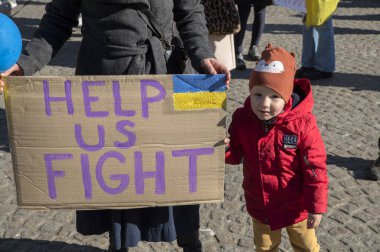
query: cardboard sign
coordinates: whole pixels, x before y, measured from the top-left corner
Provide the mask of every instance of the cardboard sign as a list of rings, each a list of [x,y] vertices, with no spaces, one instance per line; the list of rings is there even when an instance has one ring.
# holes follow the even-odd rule
[[[280,6],[286,7],[286,8],[298,11],[305,13],[306,13],[306,1],[304,0],[273,0],[273,4]]]
[[[57,208],[93,209],[100,208],[127,208],[214,202],[223,201],[224,149],[226,105],[225,75],[141,75],[139,76],[85,76],[53,77],[6,77],[5,98],[12,158],[17,190],[17,199],[19,207],[36,209]]]

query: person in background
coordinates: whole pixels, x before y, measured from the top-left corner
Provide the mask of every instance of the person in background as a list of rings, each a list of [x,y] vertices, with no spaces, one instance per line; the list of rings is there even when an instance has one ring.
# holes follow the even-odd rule
[[[377,159],[372,166],[369,171],[369,175],[368,173],[369,178],[376,181],[380,180],[380,136],[378,140],[378,145],[379,155]]]
[[[8,16],[11,16],[12,9],[14,9],[17,5],[17,4],[16,0],[0,0],[0,13],[2,13]]]
[[[336,9],[339,0],[334,0],[330,1],[306,1],[306,14],[303,18],[303,40],[302,49],[301,68],[298,69],[296,73],[296,78],[307,78],[311,80],[315,80],[332,77],[335,70],[335,53],[334,32],[332,16]]]
[[[240,31],[240,21],[238,11],[236,6],[233,0],[202,0],[206,17],[207,25],[209,32],[209,42],[214,54],[218,61],[226,65],[229,70],[236,69],[235,58],[234,35]]]
[[[265,24],[266,6],[271,5],[273,0],[234,0],[238,7],[238,11],[240,19],[241,26],[241,30],[236,34],[234,39],[235,49],[236,65],[236,69],[241,70],[246,69],[246,66],[243,55],[243,42],[246,30],[247,25],[247,21],[251,11],[251,7],[253,6],[254,12],[254,16],[252,28],[252,33],[251,40],[248,52],[248,60],[258,61],[260,57],[258,48],[261,37],[264,30]]]
[[[159,38],[155,36],[136,10],[149,9],[162,25],[167,40],[172,37],[172,29],[174,19],[189,56],[194,69],[201,73],[210,74],[226,74],[226,80],[227,86],[231,78],[228,69],[222,64],[217,61],[209,47],[208,34],[203,8],[199,0],[183,0],[173,1],[151,0],[136,0],[132,1],[120,0],[100,0],[96,1],[86,0],[53,0],[46,5],[46,11],[32,39],[24,48],[19,61],[1,75],[32,75],[44,67],[55,56],[62,46],[71,36],[73,27],[78,26],[78,17],[81,12],[83,22],[81,31],[83,36],[77,60],[75,75],[127,75],[150,74],[167,74],[164,48]],[[157,207],[121,210],[105,210],[77,211],[77,231],[84,235],[101,234],[105,232],[110,232],[110,251],[126,252],[129,247],[137,246],[140,240],[156,242],[161,241],[171,242],[176,239],[178,244],[186,252],[199,252],[203,250],[199,237],[200,218],[199,213],[199,205],[169,207]],[[0,80],[0,92],[5,84]]]
[[[315,232],[321,221],[322,215],[327,209],[328,183],[325,147],[315,118],[312,113],[313,99],[311,85],[308,79],[293,80],[296,68],[294,55],[279,47],[274,48],[269,44],[263,52],[261,59],[252,72],[249,83],[250,95],[246,100],[243,107],[239,108],[233,113],[231,123],[228,130],[230,137],[225,139],[226,147],[226,154],[225,161],[229,164],[238,164],[243,162],[243,186],[246,203],[246,209],[253,219],[254,241],[257,251],[277,251],[281,242],[281,229],[286,228],[292,248],[296,251],[320,251]]]

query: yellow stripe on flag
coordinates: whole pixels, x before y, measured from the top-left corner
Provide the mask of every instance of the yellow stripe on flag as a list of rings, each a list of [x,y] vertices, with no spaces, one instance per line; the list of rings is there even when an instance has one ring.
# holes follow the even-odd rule
[[[203,110],[201,109],[225,108],[226,92],[194,92],[190,93],[173,93],[174,105],[174,110],[178,111],[185,110]]]

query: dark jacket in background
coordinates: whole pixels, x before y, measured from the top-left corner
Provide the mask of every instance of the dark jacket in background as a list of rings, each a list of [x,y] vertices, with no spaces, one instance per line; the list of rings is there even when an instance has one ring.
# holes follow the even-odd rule
[[[151,32],[147,26],[138,15],[136,9],[149,8],[157,18],[162,26],[166,36],[170,39],[174,19],[194,68],[198,69],[202,59],[214,57],[208,46],[208,32],[202,6],[198,0],[63,0],[54,0],[46,6],[46,13],[43,17],[39,27],[30,43],[26,45],[20,58],[18,64],[23,68],[25,75],[32,75],[50,62],[65,42],[71,36],[73,27],[77,25],[79,13],[83,14],[83,38],[77,60],[76,75],[118,75],[141,74],[166,74],[166,65],[164,59],[164,52],[161,42]],[[140,240],[155,241],[174,241],[176,236],[194,232],[199,228],[199,205],[192,206],[147,208],[124,210],[107,210],[77,211],[77,231],[85,235],[98,234],[110,231],[110,237],[117,247],[131,247],[136,246]]]
[[[149,8],[157,18],[162,26],[167,38],[171,36],[173,20],[173,16],[181,36],[187,49],[194,68],[198,69],[200,61],[205,58],[214,57],[208,46],[208,33],[202,5],[199,0],[178,0],[172,1],[164,0],[54,0],[46,6],[46,13],[41,21],[40,26],[31,42],[26,46],[18,63],[24,70],[25,75],[31,75],[48,64],[72,33],[72,28],[77,25],[79,12],[83,18],[83,38],[77,61],[76,73],[81,75],[94,74],[133,74],[156,73],[166,73],[163,48],[161,42],[153,36],[150,30],[138,15],[136,9]],[[155,69],[145,69],[144,63],[154,64]],[[145,60],[145,54],[150,51],[146,56],[150,59]]]

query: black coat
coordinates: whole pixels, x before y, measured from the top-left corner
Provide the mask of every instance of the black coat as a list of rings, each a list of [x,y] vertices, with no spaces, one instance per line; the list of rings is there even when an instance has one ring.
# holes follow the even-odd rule
[[[23,68],[25,75],[31,75],[49,63],[72,33],[72,28],[77,25],[79,12],[83,16],[82,42],[77,60],[76,75],[114,75],[167,73],[164,58],[164,50],[161,43],[152,33],[138,15],[136,9],[149,7],[161,24],[168,39],[171,35],[173,23],[173,16],[194,68],[198,68],[202,59],[214,57],[208,45],[208,33],[202,5],[199,0],[54,0],[46,6],[46,13],[42,19],[39,27],[30,43],[26,45],[18,63]],[[177,235],[191,233],[199,228],[199,205],[191,206],[143,208],[127,210],[103,210],[77,211],[77,231],[85,235],[98,234],[110,231],[110,238],[117,248],[136,246],[140,240],[155,241],[173,241]]]
[[[18,63],[23,68],[25,75],[31,75],[48,64],[72,33],[72,28],[77,25],[79,12],[83,18],[83,37],[77,61],[76,74],[81,75],[95,74],[97,75],[161,73],[166,73],[166,68],[163,56],[164,50],[161,43],[157,37],[153,36],[151,31],[138,15],[136,9],[149,7],[161,24],[162,29],[169,40],[173,29],[173,16],[194,68],[198,69],[201,59],[213,57],[213,53],[208,46],[208,33],[202,5],[199,0],[54,0],[46,6],[46,12],[31,42],[25,47]]]

